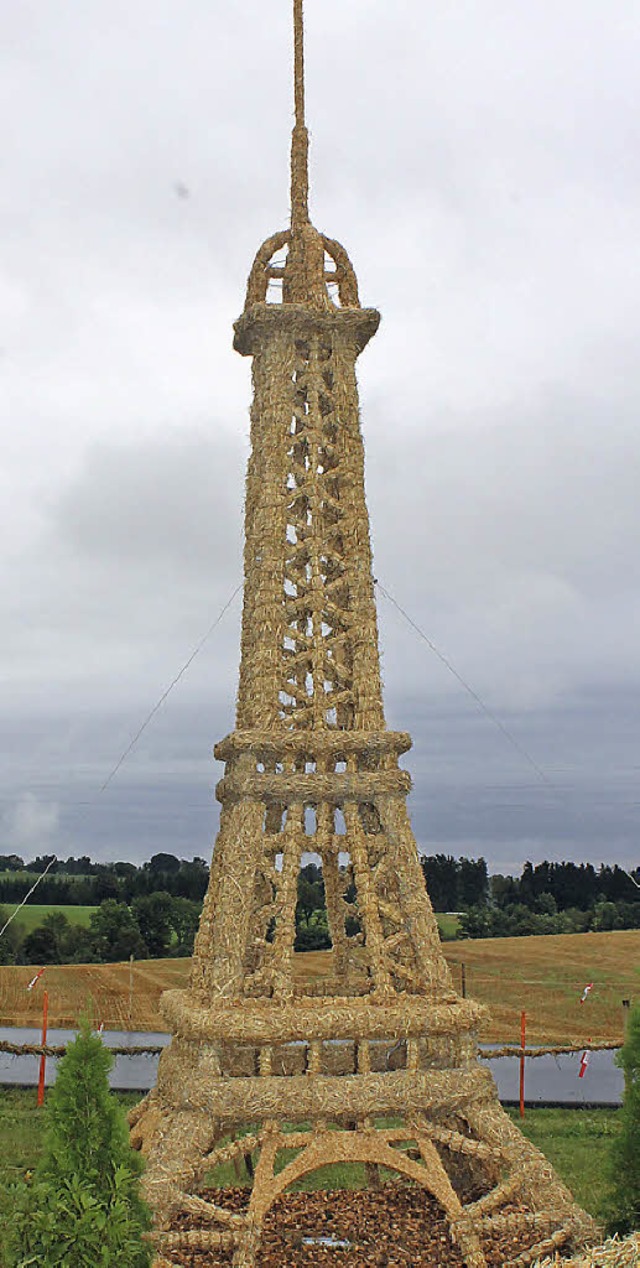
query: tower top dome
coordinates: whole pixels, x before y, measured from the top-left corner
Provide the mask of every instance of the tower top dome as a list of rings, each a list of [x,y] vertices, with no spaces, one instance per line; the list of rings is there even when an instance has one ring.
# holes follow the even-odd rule
[[[340,243],[322,234],[312,225],[309,215],[309,181],[308,166],[309,136],[305,121],[303,0],[293,0],[294,32],[294,90],[295,118],[291,147],[291,216],[290,227],[271,236],[262,244],[256,256],[248,279],[245,312],[255,304],[268,302],[303,305],[317,309],[360,308],[356,275],[346,250]],[[274,283],[279,293],[275,301],[271,295]]]

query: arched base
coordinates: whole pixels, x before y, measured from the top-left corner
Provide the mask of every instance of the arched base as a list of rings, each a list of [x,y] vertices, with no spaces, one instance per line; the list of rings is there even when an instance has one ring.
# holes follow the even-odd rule
[[[496,1101],[484,1101],[461,1113],[458,1107],[448,1118],[416,1112],[397,1126],[377,1126],[370,1120],[334,1127],[321,1120],[297,1130],[286,1129],[281,1121],[270,1117],[254,1130],[239,1127],[229,1138],[209,1117],[184,1111],[174,1115],[159,1104],[155,1093],[141,1106],[131,1139],[147,1154],[146,1195],[158,1215],[153,1239],[158,1253],[154,1268],[172,1268],[186,1249],[220,1254],[236,1268],[255,1268],[265,1218],[278,1199],[305,1177],[325,1166],[364,1163],[370,1179],[382,1168],[418,1185],[436,1200],[446,1217],[451,1238],[468,1268],[485,1268],[486,1240],[507,1232],[523,1247],[511,1262],[520,1268],[563,1247],[581,1245],[597,1236],[596,1226],[575,1204],[542,1155],[521,1136]],[[201,1178],[223,1164],[240,1164],[248,1157],[253,1175],[249,1204],[243,1212],[213,1203],[197,1193]],[[184,1215],[194,1218],[191,1227],[184,1229]],[[467,1174],[467,1183],[460,1184],[460,1174]]]

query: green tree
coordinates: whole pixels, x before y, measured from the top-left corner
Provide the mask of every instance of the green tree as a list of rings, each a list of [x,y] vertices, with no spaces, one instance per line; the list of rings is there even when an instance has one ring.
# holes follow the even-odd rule
[[[624,1045],[616,1057],[616,1062],[624,1070],[625,1084],[623,1103],[620,1113],[622,1130],[611,1146],[610,1165],[610,1187],[606,1213],[609,1232],[618,1232],[624,1235],[640,1227],[640,1004],[631,1009]]]
[[[54,931],[42,925],[38,925],[24,938],[23,951],[28,964],[51,964],[60,963],[60,953],[58,943]]]
[[[100,906],[96,912],[92,913],[90,924],[91,944],[98,960],[112,962],[129,959],[132,954],[137,958],[146,958],[147,952],[146,945],[133,914],[126,903],[119,903],[112,899],[106,899]]]
[[[420,861],[427,888],[434,910],[438,912],[458,910],[458,866],[454,857],[438,854],[434,856],[421,856]]]
[[[165,956],[171,944],[173,933],[173,900],[169,892],[157,891],[147,896],[136,898],[132,905],[133,915],[150,956],[156,958]]]
[[[171,923],[177,939],[176,946],[172,949],[173,953],[179,956],[188,956],[192,954],[195,938],[198,928],[202,907],[201,903],[192,901],[186,898],[178,897],[173,899],[172,904]]]
[[[322,881],[311,882],[301,870],[298,877],[297,886],[297,898],[296,917],[298,926],[302,919],[307,926],[314,912],[324,910],[325,904],[324,885]]]
[[[62,946],[63,958],[63,963],[91,963],[96,961],[97,957],[94,944],[92,940],[90,929],[78,924],[69,924],[69,928],[66,932]]]
[[[611,931],[619,927],[618,914],[616,904],[612,901],[600,900],[595,904],[591,927],[595,931]]]
[[[472,859],[461,857],[457,863],[458,880],[457,905],[464,909],[472,905],[481,906],[487,903],[489,894],[489,885],[487,865],[484,858]]]
[[[24,933],[24,927],[13,920],[0,938],[0,964],[14,964],[20,962]],[[0,906],[0,929],[2,929],[9,916],[9,911]]]
[[[8,855],[0,855],[0,872],[7,871],[22,871],[24,868],[24,863],[23,859],[15,854],[10,854]]]
[[[44,1149],[30,1188],[17,1192],[12,1234],[12,1264],[20,1268],[30,1265],[46,1268],[150,1268],[152,1249],[142,1236],[150,1226],[151,1216],[139,1193],[139,1178],[143,1164],[140,1156],[131,1149],[125,1115],[108,1089],[108,1074],[114,1059],[84,1019],[77,1037],[60,1063],[56,1083],[49,1094]]]
[[[495,915],[488,907],[475,905],[469,907],[460,918],[459,929],[459,938],[484,938],[495,936]]]

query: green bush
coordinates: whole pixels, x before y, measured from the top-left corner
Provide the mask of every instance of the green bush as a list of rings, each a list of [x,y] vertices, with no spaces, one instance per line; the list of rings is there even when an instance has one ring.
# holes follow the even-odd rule
[[[617,1064],[623,1069],[625,1077],[625,1089],[621,1113],[621,1132],[611,1146],[610,1163],[610,1188],[605,1212],[609,1231],[626,1234],[640,1228],[640,1006],[635,1006],[630,1014],[625,1043],[616,1058]]]
[[[139,1178],[143,1162],[131,1148],[124,1113],[108,1089],[108,1074],[114,1058],[84,1020],[78,1035],[61,1061],[55,1085],[49,1094],[44,1149],[30,1185],[14,1190],[15,1207],[10,1262],[16,1268],[36,1265],[40,1268],[148,1268],[152,1260],[151,1248],[141,1237],[151,1224],[150,1213],[139,1195]]]
[[[12,965],[20,962],[20,954],[24,932],[23,926],[12,920],[0,938],[0,965],[8,964]],[[4,927],[10,911],[0,906],[0,930]]]

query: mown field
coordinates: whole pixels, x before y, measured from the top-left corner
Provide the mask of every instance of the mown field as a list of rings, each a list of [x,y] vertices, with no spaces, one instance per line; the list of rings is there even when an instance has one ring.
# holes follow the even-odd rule
[[[457,936],[460,923],[460,919],[457,913],[447,912],[445,913],[436,913],[436,917],[441,936],[446,939],[452,939]]]
[[[77,924],[89,927],[91,915],[97,910],[97,906],[28,904],[20,910],[15,923],[22,926],[28,933],[34,928],[42,924],[45,918],[49,915],[57,913],[63,914],[71,924]],[[10,905],[5,905],[7,909]]]
[[[622,999],[640,996],[640,931],[611,932],[504,939],[473,940],[443,944],[443,950],[451,968],[454,984],[460,990],[464,963],[467,995],[487,1004],[492,1012],[480,1038],[503,1043],[519,1040],[521,1009],[527,1011],[527,1036],[530,1043],[587,1043],[621,1039],[623,1023]],[[50,1025],[73,1025],[83,1010],[110,1028],[163,1029],[157,1003],[163,990],[187,985],[189,960],[170,959],[135,962],[130,996],[130,964],[49,966],[34,992],[25,991],[34,968],[0,966],[0,1025],[33,1025],[39,1023],[43,987],[48,988]],[[332,952],[309,952],[295,956],[295,972],[300,982],[330,975]],[[584,985],[592,980],[595,985],[585,1005],[579,1003]]]
[[[82,925],[88,927],[93,913],[98,910],[98,906],[85,906],[69,904],[37,904],[29,903],[20,909],[19,913],[15,920],[16,925],[22,926],[24,932],[28,934],[36,927],[41,925],[47,916],[59,913],[65,916],[70,923]],[[454,913],[438,913],[437,918],[439,929],[444,939],[454,939],[457,935],[459,924],[459,916]],[[12,908],[14,904],[4,904],[4,910],[7,914]]]
[[[523,1008],[527,1014],[527,1040],[532,1043],[586,1043],[621,1038],[623,1029],[622,999],[640,998],[640,930],[514,938],[472,940],[447,944],[444,949],[456,987],[461,987],[461,964],[465,965],[467,994],[487,1004],[491,1011],[491,1021],[484,1033],[489,1040],[510,1038],[519,1035],[520,1013]],[[584,986],[592,981],[595,985],[584,1005],[579,1002]]]

